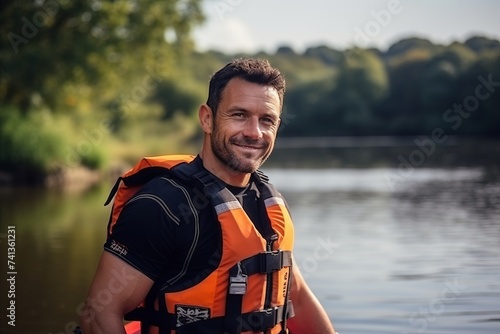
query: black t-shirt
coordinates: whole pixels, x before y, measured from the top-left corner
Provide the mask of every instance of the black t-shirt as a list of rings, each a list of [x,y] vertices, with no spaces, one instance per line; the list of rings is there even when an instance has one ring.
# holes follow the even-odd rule
[[[214,209],[200,189],[193,184],[180,181],[168,176],[155,178],[145,185],[124,207],[110,237],[104,245],[104,249],[116,255],[155,281],[159,279],[170,284],[207,276],[218,266],[221,256],[221,228]],[[260,194],[253,179],[245,188],[227,186],[241,204],[259,231],[264,231],[261,207],[258,200]],[[198,156],[193,162],[198,169],[204,168],[201,160]]]

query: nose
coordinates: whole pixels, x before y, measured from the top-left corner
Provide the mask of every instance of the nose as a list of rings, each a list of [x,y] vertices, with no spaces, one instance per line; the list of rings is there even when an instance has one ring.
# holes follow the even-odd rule
[[[253,139],[258,139],[262,138],[262,131],[260,127],[259,119],[256,117],[251,117],[245,122],[245,126],[243,130],[243,135],[246,137]]]

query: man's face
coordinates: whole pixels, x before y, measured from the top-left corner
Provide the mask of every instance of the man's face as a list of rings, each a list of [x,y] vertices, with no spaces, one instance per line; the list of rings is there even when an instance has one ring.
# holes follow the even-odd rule
[[[260,167],[272,152],[278,129],[280,112],[281,107],[278,92],[272,87],[251,83],[239,78],[234,78],[229,81],[222,94],[214,120],[211,141],[212,150],[217,159],[234,171],[244,173],[251,173]]]

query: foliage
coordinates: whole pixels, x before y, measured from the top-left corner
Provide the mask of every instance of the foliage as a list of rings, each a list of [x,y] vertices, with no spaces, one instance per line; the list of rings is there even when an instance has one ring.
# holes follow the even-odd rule
[[[196,109],[199,104],[200,98],[195,93],[190,91],[186,88],[182,87],[177,83],[170,80],[166,80],[159,85],[151,99],[152,102],[156,102],[162,106],[163,112],[161,118],[163,120],[170,120],[177,114],[189,115]]]
[[[105,156],[102,148],[84,143],[76,136],[72,135],[73,131],[72,126],[68,121],[60,117],[56,118],[46,111],[24,115],[14,108],[3,106],[0,115],[0,153],[0,169],[11,170],[16,170],[19,177],[35,180],[39,178],[44,174],[54,172],[62,167],[71,168],[81,165],[94,169],[102,168],[105,162]],[[87,145],[83,149],[83,144]]]
[[[1,144],[0,169],[10,171],[16,174],[26,174],[21,169],[43,174],[60,167],[74,167],[80,165],[99,169],[106,163],[105,154],[113,140],[108,134],[117,134],[136,118],[136,114],[147,114],[155,106],[147,106],[148,97],[152,95],[167,74],[175,76],[175,61],[192,48],[190,32],[192,26],[201,22],[203,18],[198,0],[132,1],[68,0],[20,1],[7,0],[0,4],[0,114],[2,121],[0,132]],[[99,131],[99,138],[107,137],[98,145],[91,143],[82,135],[87,131]],[[49,118],[60,123],[56,126],[50,122],[39,122]],[[29,141],[36,134],[37,141]]]
[[[500,91],[498,87],[500,80],[500,49],[497,41],[481,37],[473,37],[462,44],[456,42],[447,46],[435,45],[425,39],[411,38],[397,42],[386,51],[353,49],[345,50],[343,60],[324,61],[326,55],[335,56],[337,51],[322,47],[317,47],[304,53],[304,57],[316,57],[322,60],[324,65],[335,73],[329,77],[302,83],[289,90],[285,99],[286,111],[295,117],[283,130],[283,136],[385,135],[418,135],[431,133],[434,129],[441,128],[452,135],[500,135],[499,108]],[[490,82],[488,92],[486,87],[481,88],[486,98],[476,97],[478,86],[485,86],[484,82]],[[457,115],[454,106],[472,109]],[[277,58],[275,65],[280,66],[281,59]],[[285,74],[292,67],[287,64]]]
[[[95,86],[101,95],[104,87],[116,83],[122,79],[123,74],[136,71],[137,64],[156,68],[158,64],[169,65],[167,60],[184,48],[189,47],[189,32],[192,25],[202,20],[198,0],[131,1],[111,1],[89,0],[65,1],[48,0],[44,2],[8,0],[2,4],[0,36],[0,61],[2,65],[0,78],[0,103],[18,105],[24,113],[31,107],[45,105],[55,110],[73,105],[75,97],[67,91],[80,85]],[[174,40],[167,43],[164,38],[166,30],[175,36]]]
[[[0,169],[13,169],[17,171],[19,175],[35,180],[40,178],[42,173],[48,172],[53,162],[61,159],[63,154],[62,146],[60,145],[62,141],[60,136],[42,126],[40,118],[31,117],[28,119],[24,117],[16,110],[12,108],[4,108],[0,114],[0,147],[2,148],[0,152]]]

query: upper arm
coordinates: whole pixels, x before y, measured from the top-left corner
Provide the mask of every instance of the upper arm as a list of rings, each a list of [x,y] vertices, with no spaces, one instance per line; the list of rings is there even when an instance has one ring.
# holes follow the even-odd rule
[[[295,313],[295,317],[289,319],[288,324],[291,332],[306,333],[317,333],[319,334],[336,333],[326,312],[304,279],[298,267],[294,264],[292,267],[292,284],[290,294],[290,298],[293,303]],[[292,263],[296,263],[295,258]]]
[[[298,304],[299,303],[303,293],[304,293],[304,289],[308,289],[308,287],[297,265],[296,264],[295,258],[293,258],[293,262],[294,264],[292,267],[292,278],[290,295],[290,299]]]
[[[113,318],[117,318],[122,319],[124,314],[130,311],[141,304],[154,283],[150,278],[121,259],[105,250],[101,256],[86,302],[87,313],[82,318],[83,322],[102,321],[109,321]]]

